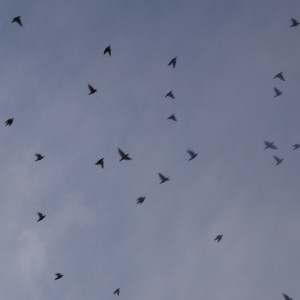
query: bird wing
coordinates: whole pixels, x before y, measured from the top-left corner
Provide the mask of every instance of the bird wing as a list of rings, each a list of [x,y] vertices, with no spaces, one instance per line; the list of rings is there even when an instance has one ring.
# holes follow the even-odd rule
[[[39,212],[37,213],[40,218],[44,216],[43,215],[41,212]]]
[[[297,25],[298,23],[298,21],[296,19],[292,18],[291,19],[291,20],[293,24],[293,25]]]
[[[22,27],[22,23],[19,17],[17,20],[16,18],[16,22]]]
[[[187,151],[192,158],[195,154],[192,150],[187,150]]]
[[[159,176],[161,180],[165,180],[167,178],[165,176],[160,173],[158,173]]]
[[[91,92],[94,91],[94,88],[89,84],[88,83],[88,87]]]
[[[273,154],[273,158],[277,161],[275,162],[280,163],[282,160],[278,157],[274,155]]]
[[[280,94],[280,92],[278,88],[274,87],[274,90],[276,94]]]
[[[284,293],[282,294],[283,296],[286,300],[290,300],[291,298],[286,294]]]
[[[127,155],[119,148],[118,147],[118,151],[121,157],[122,156],[123,157]]]
[[[38,159],[42,158],[42,155],[37,153],[38,154],[35,154],[37,158],[40,158]]]

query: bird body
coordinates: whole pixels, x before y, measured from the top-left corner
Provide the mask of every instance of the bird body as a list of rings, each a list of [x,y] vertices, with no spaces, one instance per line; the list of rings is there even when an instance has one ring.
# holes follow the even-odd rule
[[[160,184],[164,183],[165,182],[170,180],[169,177],[165,177],[163,174],[159,173],[158,174],[161,180]]]
[[[14,17],[11,22],[12,23],[16,22],[18,25],[22,27],[21,16],[16,16],[18,17]]]
[[[296,19],[292,18],[291,19],[292,23],[290,27],[295,27],[299,25],[300,24]]]
[[[214,240],[215,240],[219,243],[222,239],[223,235],[217,235]]]
[[[101,165],[102,168],[104,168],[104,158],[102,158],[96,162],[95,165]]]
[[[169,120],[177,121],[177,120],[174,114],[173,114],[166,119]]]
[[[136,200],[137,204],[142,204],[144,202],[145,198],[146,197],[140,197]]]
[[[63,277],[64,275],[60,273],[57,273],[55,274],[56,276],[55,280],[57,280]]]
[[[90,91],[89,95],[94,94],[96,91],[97,93],[97,89],[95,89],[92,85],[88,84],[88,87]]]
[[[195,157],[199,154],[197,153],[196,153],[191,150],[187,150],[188,154],[189,152],[190,157],[189,161],[193,160],[195,158],[197,158]]]
[[[286,300],[292,300],[294,299],[290,297],[286,294],[284,293],[282,294],[285,299]]]
[[[277,78],[283,80],[281,81],[285,81],[285,79],[283,75],[283,72],[279,72],[281,73],[276,74],[273,79]]]
[[[107,53],[108,53],[110,57],[111,55],[111,46],[109,45],[110,46],[106,47],[103,53],[105,55]]]
[[[300,148],[300,144],[295,144],[291,147],[293,147],[293,150],[295,150],[299,148]]]
[[[274,155],[273,154],[273,158],[274,158],[276,162],[276,166],[280,164],[280,162],[281,164],[284,159],[282,157],[282,159]]]
[[[9,119],[5,122],[6,127],[7,126],[11,126],[12,124],[14,119],[13,118],[11,118]]]
[[[118,295],[119,297],[120,292],[120,288],[119,288],[115,290],[113,294]]]
[[[274,144],[274,142],[272,142],[264,141],[265,147],[264,149],[268,149],[268,148],[276,150],[278,149]]]
[[[169,97],[173,99],[175,99],[175,97],[172,90],[168,92],[165,96],[165,98]]]
[[[47,216],[45,215],[44,215],[40,212],[37,213],[39,217],[40,218],[36,221],[38,222],[42,220]]]
[[[171,60],[168,64],[168,66],[172,65],[173,67],[174,68],[175,68],[177,61],[177,57],[175,57],[172,59]]]
[[[278,89],[279,88],[274,87],[275,94],[274,97],[276,97],[280,96],[283,92]]]
[[[36,153],[38,154],[34,154],[36,155],[36,160],[34,161],[38,161],[43,159],[45,157],[43,155]]]
[[[118,151],[121,157],[120,161],[125,160],[132,160],[129,156],[129,154],[130,153],[126,154],[119,148],[118,147]]]

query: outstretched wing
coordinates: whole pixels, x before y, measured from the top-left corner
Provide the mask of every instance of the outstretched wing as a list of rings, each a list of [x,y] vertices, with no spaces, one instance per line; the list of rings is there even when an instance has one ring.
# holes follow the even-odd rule
[[[118,151],[121,157],[122,156],[123,157],[127,155],[119,148],[118,147]]]
[[[94,88],[89,84],[88,83],[88,87],[91,93],[92,92],[94,91]]]
[[[161,180],[165,180],[167,178],[165,176],[160,173],[158,173],[159,176]]]
[[[192,150],[187,150],[187,151],[192,158],[195,154]]]
[[[273,157],[279,165],[280,162],[281,164],[282,159],[281,159],[278,157],[274,155],[273,156]]]

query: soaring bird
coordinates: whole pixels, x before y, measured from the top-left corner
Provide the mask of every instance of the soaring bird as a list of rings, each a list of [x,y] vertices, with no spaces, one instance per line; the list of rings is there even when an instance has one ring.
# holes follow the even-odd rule
[[[164,183],[165,182],[170,180],[169,177],[165,177],[163,174],[159,173],[158,174],[161,180],[160,184]]]
[[[296,19],[292,18],[291,17],[292,25],[291,23],[290,27],[295,27],[300,24]]]
[[[300,148],[300,144],[295,144],[291,147],[293,147],[293,150],[295,150],[299,148]]]
[[[129,156],[129,154],[130,153],[126,154],[119,148],[118,147],[118,151],[121,157],[120,161],[125,160],[132,160]]]
[[[38,161],[43,159],[45,157],[43,155],[36,153],[38,154],[34,154],[36,155],[36,160],[34,161]]]
[[[117,289],[112,293],[119,296],[120,292],[120,288]]]
[[[14,17],[11,22],[12,23],[17,22],[22,28],[21,16],[16,16],[18,17]]]
[[[283,75],[283,72],[278,73],[277,75],[275,75],[273,79],[277,78],[283,80],[281,81],[285,81],[285,79]]]
[[[95,165],[101,165],[102,168],[104,168],[104,158],[102,158],[96,162]]]
[[[278,157],[274,155],[273,154],[273,158],[274,158],[276,162],[276,166],[280,164],[280,162],[281,164],[284,159],[283,158],[281,159]]]
[[[217,235],[214,240],[217,240],[218,244],[220,242],[223,236],[224,235]]]
[[[108,53],[110,57],[111,55],[111,46],[109,45],[110,46],[106,47],[103,54],[106,55],[104,54]]]
[[[270,148],[270,149],[274,149],[274,150],[278,149],[274,144],[274,142],[272,142],[264,141],[265,146],[264,150]]]
[[[56,277],[55,280],[57,280],[63,277],[64,275],[60,273],[55,273]]]
[[[278,89],[279,88],[274,87],[275,94],[274,97],[276,97],[280,96],[283,92]]]
[[[174,114],[171,115],[166,119],[169,120],[177,121],[177,120]]]
[[[40,212],[37,213],[39,217],[40,218],[36,221],[38,222],[42,220],[47,216],[45,215],[44,215]]]
[[[175,57],[172,59],[171,60],[168,64],[168,66],[172,65],[173,67],[174,68],[175,68],[177,61],[177,57]]]
[[[5,122],[6,127],[7,126],[11,126],[12,124],[14,119],[13,118],[11,118],[9,119]]]
[[[144,202],[145,198],[146,197],[140,197],[136,200],[137,202],[137,204],[142,204]]]
[[[173,92],[172,90],[166,94],[165,97],[166,98],[167,97],[171,97],[169,98],[175,99],[175,95],[174,97]]]
[[[286,300],[292,300],[294,299],[290,297],[286,294],[284,293],[282,294],[285,299]]]
[[[193,160],[195,158],[197,158],[195,157],[199,154],[197,153],[196,153],[191,150],[187,150],[187,151],[190,156],[190,157],[189,161]]]
[[[98,91],[96,90],[98,89],[96,89],[92,86],[89,84],[88,83],[88,87],[90,91],[89,95],[93,94]]]

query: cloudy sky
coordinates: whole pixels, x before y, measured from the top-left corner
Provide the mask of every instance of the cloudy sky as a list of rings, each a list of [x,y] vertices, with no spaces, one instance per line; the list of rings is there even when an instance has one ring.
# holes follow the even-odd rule
[[[291,28],[291,18],[300,19],[300,1],[189,0],[141,1],[135,0],[37,1],[3,0],[0,11],[1,61],[0,155],[1,159],[0,184],[0,289],[1,299],[62,300],[116,300],[113,290],[120,288],[119,300],[212,299],[220,300],[237,299],[263,299],[282,300],[284,292],[295,299],[300,298],[299,277],[300,149],[293,151],[292,145],[300,142],[299,60],[300,26]],[[119,161],[118,147],[132,156],[132,161]],[[275,142],[278,150],[264,149],[264,140]],[[169,182],[159,184],[158,171],[171,178]],[[188,148],[199,154],[194,160],[189,161]],[[20,14],[23,28],[10,20]],[[177,57],[176,69],[166,65],[173,57]],[[282,70],[286,82],[272,78]],[[88,83],[97,88],[97,93],[89,96]],[[274,86],[284,91],[280,97],[274,98]],[[47,215],[43,221],[36,223],[38,211]],[[110,44],[113,56],[103,55],[103,51]],[[42,153],[46,158],[35,163],[35,153]],[[4,123],[8,118],[15,118],[12,127],[6,127]],[[104,169],[93,164],[104,156]],[[285,160],[275,167],[274,154]],[[141,196],[147,197],[142,205],[136,205],[136,199]],[[53,281],[57,271],[65,275],[61,280]],[[218,233],[224,235],[220,244],[213,240]],[[163,97],[171,90],[176,100]],[[166,119],[174,113],[179,122]]]

